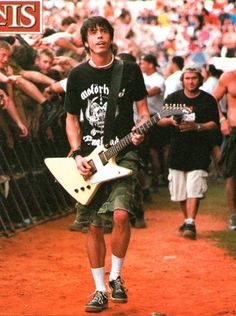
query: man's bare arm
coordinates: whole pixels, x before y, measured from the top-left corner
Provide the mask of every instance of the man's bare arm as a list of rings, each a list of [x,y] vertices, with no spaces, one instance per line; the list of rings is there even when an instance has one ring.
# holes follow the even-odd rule
[[[138,119],[136,125],[139,126],[143,124],[145,122],[150,118],[150,114],[148,108],[146,96],[145,98],[141,100],[136,102],[136,106],[138,115]],[[132,141],[134,145],[139,145],[144,139],[144,135],[141,135],[134,133],[136,126],[134,126],[132,130],[133,133],[131,134],[132,138]]]
[[[78,146],[79,148],[81,143],[80,134],[80,127],[78,119],[78,117],[69,113],[67,113],[66,122],[66,131],[69,143],[72,150],[73,151],[77,150]]]
[[[227,73],[223,73],[219,79],[217,84],[213,92],[213,96],[214,96],[217,102],[218,106],[219,117],[221,128],[221,130],[222,134],[227,135],[231,134],[230,133],[230,128],[228,120],[227,120],[222,112],[222,110],[219,102],[227,92],[227,84],[226,86],[227,78]]]
[[[71,147],[71,152],[78,150],[81,144],[80,126],[79,124],[78,117],[67,112],[66,123],[66,131],[69,143]],[[87,177],[91,175],[91,168],[85,158],[84,158],[79,154],[74,157],[76,162],[77,167],[79,171],[83,176]]]

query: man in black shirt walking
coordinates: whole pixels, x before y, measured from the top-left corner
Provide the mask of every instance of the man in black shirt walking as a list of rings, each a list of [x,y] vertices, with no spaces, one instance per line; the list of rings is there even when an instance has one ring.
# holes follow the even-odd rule
[[[164,119],[158,124],[172,124],[170,146],[168,162],[169,170],[169,175],[168,175],[171,200],[179,202],[185,219],[183,225],[178,229],[182,236],[192,239],[196,239],[196,228],[195,221],[199,206],[200,199],[204,198],[204,195],[207,190],[207,184],[206,180],[208,175],[207,171],[210,163],[210,158],[213,144],[211,144],[211,130],[217,128],[219,123],[219,118],[217,104],[214,98],[209,94],[199,89],[202,83],[202,79],[201,70],[194,65],[188,65],[183,70],[181,78],[183,89],[168,95],[164,102],[170,104],[184,104],[192,110],[191,114],[178,120],[178,118],[170,118]]]
[[[100,312],[106,308],[108,303],[107,291],[105,283],[105,262],[106,248],[104,236],[104,223],[108,220],[113,221],[113,230],[111,236],[111,249],[112,257],[111,272],[109,276],[109,285],[111,292],[111,300],[118,303],[127,303],[127,294],[121,276],[121,270],[129,243],[130,237],[130,216],[134,216],[135,192],[139,162],[138,157],[133,145],[139,145],[144,137],[134,132],[133,109],[133,102],[135,102],[139,118],[143,122],[149,119],[149,115],[146,98],[147,93],[140,68],[136,63],[124,61],[122,78],[118,95],[115,115],[111,123],[111,136],[109,145],[117,144],[125,135],[130,134],[132,145],[115,157],[117,164],[132,170],[132,176],[114,180],[102,185],[92,201],[87,205],[78,205],[81,213],[81,220],[88,225],[87,251],[96,289],[92,298],[85,306],[85,312]],[[113,29],[107,20],[102,17],[91,17],[84,21],[81,31],[83,43],[89,54],[89,60],[75,68],[71,71],[68,79],[65,106],[67,112],[66,127],[69,142],[80,174],[85,178],[92,177],[91,166],[85,157],[92,152],[99,146],[106,145],[104,141],[106,122],[106,114],[110,107],[108,98],[111,88],[112,71],[116,61],[112,52]],[[82,110],[84,120],[82,126],[78,118]]]

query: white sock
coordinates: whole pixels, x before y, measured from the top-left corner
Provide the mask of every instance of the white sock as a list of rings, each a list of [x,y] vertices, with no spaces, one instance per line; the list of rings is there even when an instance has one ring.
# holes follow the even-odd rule
[[[105,271],[104,267],[100,267],[102,268],[91,268],[92,273],[94,280],[96,288],[96,291],[99,291],[106,292],[105,279]]]
[[[188,219],[185,219],[185,223],[187,224],[194,225],[195,223],[194,219],[190,218],[186,218]]]
[[[112,281],[117,279],[120,275],[121,270],[124,260],[124,258],[120,258],[112,254],[112,264],[111,271],[109,277],[109,281]]]

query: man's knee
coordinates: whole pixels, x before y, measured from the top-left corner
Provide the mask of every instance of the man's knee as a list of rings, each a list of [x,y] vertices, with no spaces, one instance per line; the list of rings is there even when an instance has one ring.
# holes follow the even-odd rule
[[[88,231],[92,237],[98,239],[96,238],[101,238],[103,235],[103,227],[101,226],[95,226],[91,224],[88,227]]]
[[[129,223],[129,215],[127,211],[123,210],[115,210],[114,213],[113,217],[113,221],[114,225],[120,225],[122,226],[128,223]]]

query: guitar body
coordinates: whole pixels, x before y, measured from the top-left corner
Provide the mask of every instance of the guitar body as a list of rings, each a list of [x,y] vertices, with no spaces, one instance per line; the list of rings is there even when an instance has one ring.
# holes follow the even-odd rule
[[[98,146],[89,156],[85,157],[91,167],[92,173],[91,177],[85,179],[78,171],[75,160],[72,158],[46,158],[44,161],[48,168],[56,179],[73,198],[83,205],[88,205],[96,193],[101,184],[108,181],[119,178],[131,175],[132,174],[132,170],[116,165],[115,159],[116,155],[129,144],[132,142],[130,133],[128,134],[119,141],[119,142],[107,149],[103,146]],[[170,105],[166,104],[160,112],[154,115],[142,125],[136,128],[135,132],[141,135],[148,131],[150,127],[157,123],[161,118],[173,115],[181,115],[191,112],[185,105],[177,104]]]
[[[93,168],[95,170],[93,174],[90,178],[86,179],[80,174],[77,168],[76,163],[74,159],[70,157],[47,158],[44,161],[46,165],[55,178],[63,187],[75,200],[84,205],[88,205],[91,201],[102,183],[115,179],[131,175],[132,174],[132,170],[122,167],[117,165],[115,161],[115,157],[112,157],[105,165],[100,158],[99,154],[106,150],[103,146],[99,146],[85,159],[89,162],[92,162]]]

